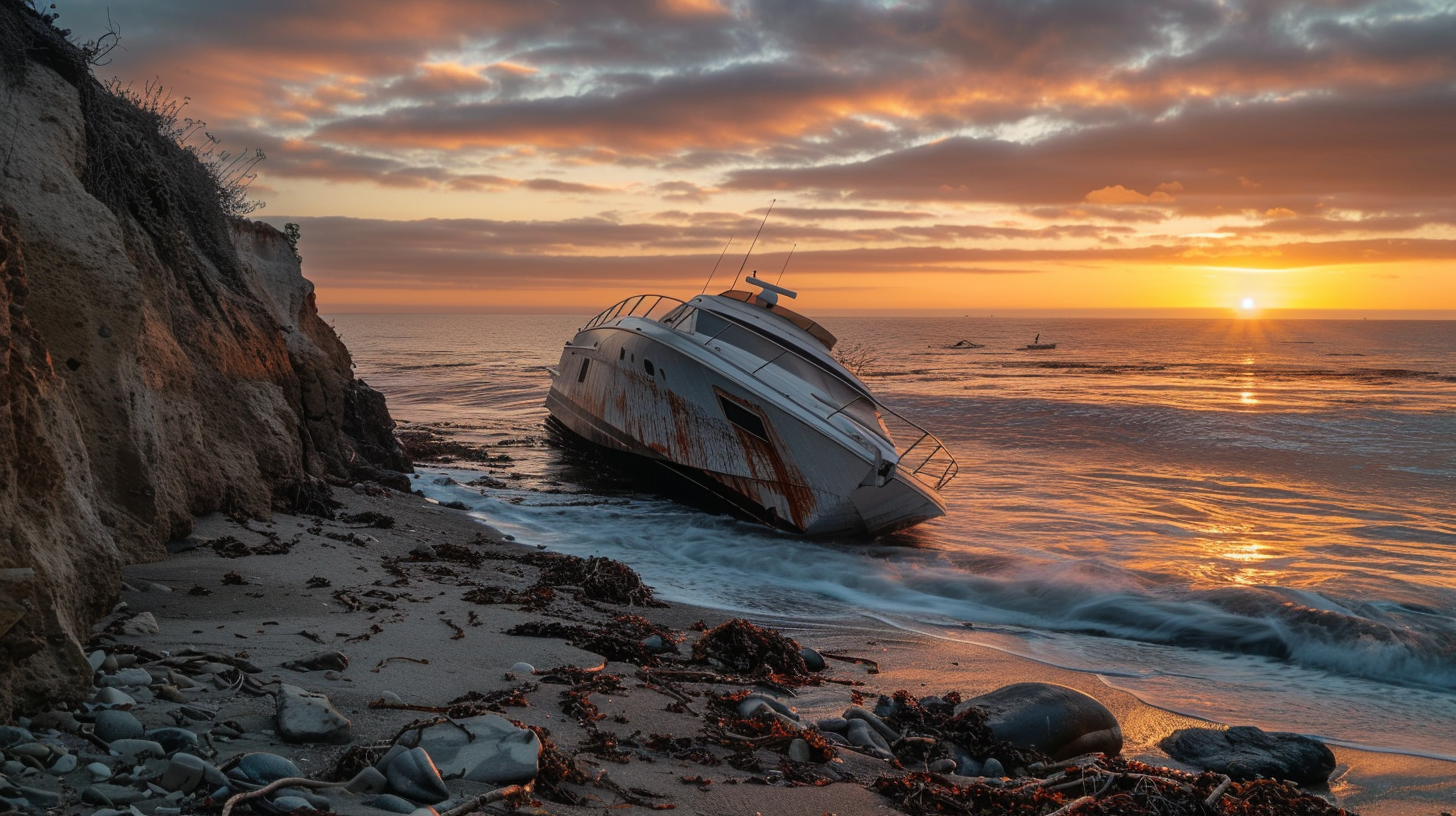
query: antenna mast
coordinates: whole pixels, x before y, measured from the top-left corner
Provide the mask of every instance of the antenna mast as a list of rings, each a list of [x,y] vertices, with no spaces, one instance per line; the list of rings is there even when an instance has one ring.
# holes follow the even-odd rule
[[[750,249],[746,255],[735,277],[733,285],[736,286],[738,278],[741,274],[761,232],[777,200],[773,199],[770,205],[750,247]]]
[[[795,243],[787,257],[778,277],[775,282],[775,286],[779,284],[795,249],[796,249],[797,244]]]
[[[736,236],[730,238],[722,251],[718,260],[712,269],[708,278],[705,282],[703,289],[699,293],[704,294],[709,284],[727,250]]]

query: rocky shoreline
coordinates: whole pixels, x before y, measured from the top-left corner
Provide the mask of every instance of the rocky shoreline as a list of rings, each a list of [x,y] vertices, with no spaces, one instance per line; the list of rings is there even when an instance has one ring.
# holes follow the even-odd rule
[[[706,813],[1147,813],[1344,813],[1290,782],[1249,778],[1237,766],[1206,770],[1153,756],[1123,757],[1123,730],[1114,711],[1081,691],[1042,682],[1008,683],[977,696],[952,688],[910,693],[872,641],[856,649],[833,639],[800,644],[779,632],[708,611],[660,604],[630,569],[612,560],[558,555],[515,541],[465,515],[377,485],[360,484],[327,517],[277,515],[271,523],[207,516],[166,561],[128,568],[122,604],[98,624],[89,655],[97,688],[85,703],[37,713],[0,729],[0,811],[152,814],[328,811],[347,814],[508,812],[588,813],[615,806]],[[1326,777],[1335,764],[1327,748],[1314,762]]]

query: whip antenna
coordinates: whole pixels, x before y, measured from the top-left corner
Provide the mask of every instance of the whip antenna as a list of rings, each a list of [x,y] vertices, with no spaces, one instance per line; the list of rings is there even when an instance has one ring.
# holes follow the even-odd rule
[[[797,244],[795,243],[787,257],[778,277],[775,282],[775,286],[779,284],[795,249],[796,249]]]
[[[735,287],[739,276],[743,270],[761,232],[776,202],[775,198],[771,203],[759,228],[751,245],[749,250],[740,266],[740,268],[735,276],[733,284]]]
[[[727,250],[735,237],[731,237],[725,246],[718,260],[712,269],[708,278],[705,282],[704,286],[700,293],[701,294],[705,293],[709,284]]]

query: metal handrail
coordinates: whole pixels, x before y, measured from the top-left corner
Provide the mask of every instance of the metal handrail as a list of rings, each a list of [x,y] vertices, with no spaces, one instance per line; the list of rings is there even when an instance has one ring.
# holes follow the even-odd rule
[[[684,301],[670,296],[651,294],[643,294],[628,297],[593,316],[579,331],[583,331],[595,328],[610,320],[620,317],[639,316],[645,318],[649,317],[663,301],[679,306],[686,305]],[[644,309],[641,307],[651,299],[651,305]],[[631,307],[626,306],[630,301]]]
[[[846,412],[849,407],[859,400],[869,400],[882,417],[887,414],[920,434],[912,444],[902,446],[891,437],[889,441],[895,447],[901,467],[928,483],[933,482],[934,490],[939,491],[959,473],[958,463],[945,445],[929,431],[879,401],[862,396],[857,396],[824,418],[829,419]],[[628,297],[593,316],[580,331],[596,328],[613,319],[632,316],[647,318],[664,302],[676,305],[657,322],[665,322],[680,306],[686,309],[666,324],[675,331],[683,331],[680,327],[686,317],[700,309],[669,295],[643,294]],[[759,372],[787,354],[801,359],[800,354],[769,336],[754,332],[756,336],[781,350],[779,354],[751,370],[737,366],[760,381]],[[912,451],[918,459],[923,454],[919,464],[912,468],[907,467]],[[936,473],[931,464],[939,459],[950,460]],[[717,333],[706,337],[704,345],[711,342],[730,326],[726,326]]]

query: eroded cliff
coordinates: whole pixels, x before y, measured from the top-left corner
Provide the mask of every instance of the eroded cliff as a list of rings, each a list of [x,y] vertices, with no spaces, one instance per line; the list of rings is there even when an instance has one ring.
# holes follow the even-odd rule
[[[321,484],[408,470],[381,395],[354,377],[348,351],[317,313],[313,292],[283,235],[267,225],[226,217],[201,163],[160,133],[155,116],[115,97],[92,77],[84,54],[19,0],[0,0],[0,299],[7,307],[0,316],[0,719],[27,703],[80,697],[91,685],[82,649],[92,622],[115,602],[121,564],[164,557],[166,541],[189,533],[195,515],[221,510],[256,516],[318,496]]]

